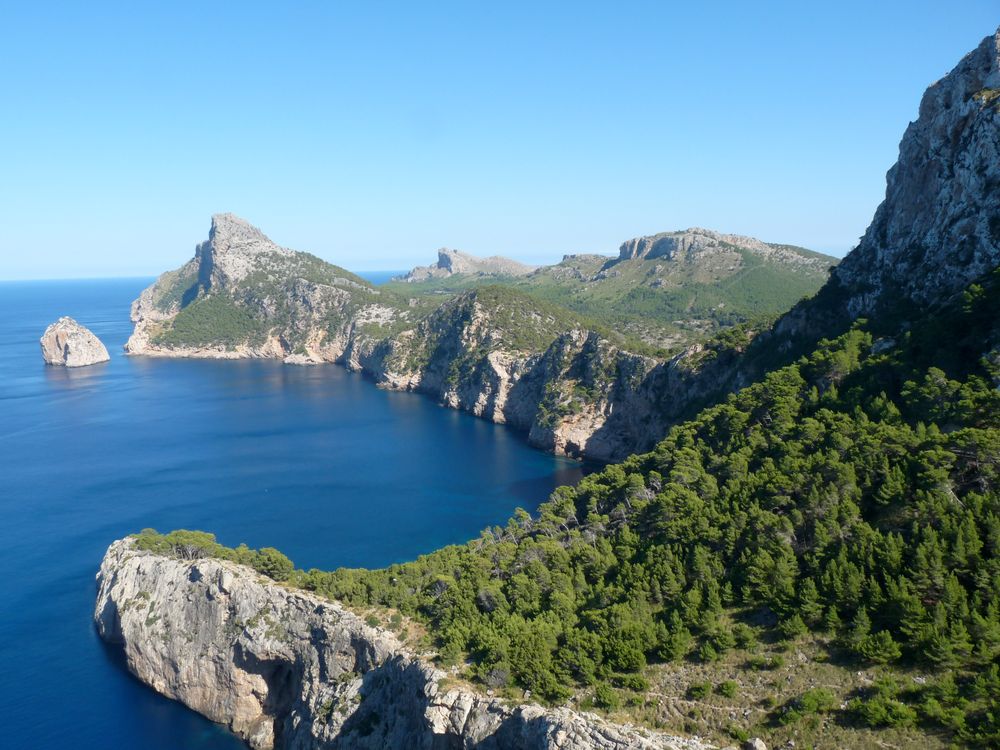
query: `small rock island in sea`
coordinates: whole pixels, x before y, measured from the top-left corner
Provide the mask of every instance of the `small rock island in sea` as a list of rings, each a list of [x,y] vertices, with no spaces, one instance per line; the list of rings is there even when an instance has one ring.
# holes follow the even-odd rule
[[[42,354],[46,364],[71,367],[80,367],[108,361],[110,357],[104,344],[88,329],[70,317],[64,316],[47,327],[40,340]]]

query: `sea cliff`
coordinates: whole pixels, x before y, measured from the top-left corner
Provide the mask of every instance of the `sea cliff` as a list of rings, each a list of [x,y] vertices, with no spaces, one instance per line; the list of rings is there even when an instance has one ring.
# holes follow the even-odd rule
[[[534,445],[561,454],[611,461],[651,447],[667,430],[672,409],[662,409],[662,383],[684,358],[669,361],[631,351],[611,334],[588,329],[569,311],[502,287],[475,288],[427,308],[375,288],[352,274],[309,255],[281,248],[245,221],[228,213],[214,216],[209,239],[198,246],[195,257],[180,269],[164,274],[132,304],[134,331],[125,347],[129,354],[168,357],[231,358],[274,358],[293,364],[337,363],[371,377],[381,387],[427,393],[441,403],[523,431]]]
[[[703,750],[709,746],[696,740],[673,737],[610,723],[593,714],[527,704],[512,704],[463,684],[407,648],[391,631],[373,626],[338,603],[279,585],[246,566],[215,559],[180,560],[137,550],[130,538],[111,544],[96,576],[99,590],[94,615],[102,639],[122,647],[129,670],[155,690],[228,727],[256,750],[343,748],[413,749],[476,748],[499,750],[567,749],[582,750]]]

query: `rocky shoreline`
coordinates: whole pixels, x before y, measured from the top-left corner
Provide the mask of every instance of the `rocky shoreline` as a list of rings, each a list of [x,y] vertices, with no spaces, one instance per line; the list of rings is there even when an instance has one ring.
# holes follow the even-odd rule
[[[129,671],[155,690],[224,725],[257,750],[306,750],[335,748],[431,750],[463,748],[501,750],[706,750],[712,746],[698,740],[675,737],[613,724],[591,713],[526,704],[515,705],[477,691],[410,651],[391,631],[371,625],[338,603],[276,584],[250,568],[217,559],[179,560],[137,550],[130,538],[111,544],[97,574],[98,595],[93,619],[103,640],[122,647]]]

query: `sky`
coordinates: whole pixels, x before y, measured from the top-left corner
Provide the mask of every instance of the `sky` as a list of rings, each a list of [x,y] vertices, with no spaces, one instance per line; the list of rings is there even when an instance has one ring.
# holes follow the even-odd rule
[[[858,242],[884,192],[884,179],[923,91],[1000,25],[1000,0],[788,2],[432,2],[50,3],[0,2],[0,279],[152,275],[184,263],[207,235],[212,213],[235,211],[282,245],[311,252],[353,270],[401,269],[432,262],[442,245],[481,255],[502,254],[529,262],[557,262],[565,252],[613,253],[629,237],[698,225],[842,255]]]

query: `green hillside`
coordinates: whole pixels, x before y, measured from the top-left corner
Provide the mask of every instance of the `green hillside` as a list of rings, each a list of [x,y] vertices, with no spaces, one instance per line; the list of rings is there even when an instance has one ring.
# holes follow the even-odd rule
[[[1000,492],[1000,398],[993,379],[1000,375],[992,342],[1000,340],[1000,272],[926,316],[896,340],[875,337],[861,321],[852,330],[676,428],[653,452],[626,460],[553,495],[534,518],[519,511],[506,526],[487,529],[478,540],[380,571],[289,572],[290,583],[357,605],[391,606],[431,624],[442,662],[464,664],[464,674],[498,690],[526,689],[552,703],[571,698],[645,723],[722,738],[748,734],[859,746],[898,743],[994,745],[1000,740]],[[663,716],[651,696],[677,687],[678,676],[690,680],[686,701],[704,706],[690,715]],[[752,696],[755,709],[739,715],[724,708],[746,705]],[[162,537],[147,534],[141,544],[163,547]]]
[[[569,256],[559,264],[543,267],[525,276],[484,276],[461,274],[419,282],[392,281],[383,288],[402,296],[423,297],[457,293],[486,284],[502,284],[563,307],[612,327],[665,353],[723,328],[747,321],[773,317],[791,308],[799,299],[813,294],[822,286],[835,259],[798,248],[775,246],[809,260],[800,264],[774,261],[742,248],[728,246],[725,263],[711,257],[692,261],[636,258],[618,261],[599,255]]]

